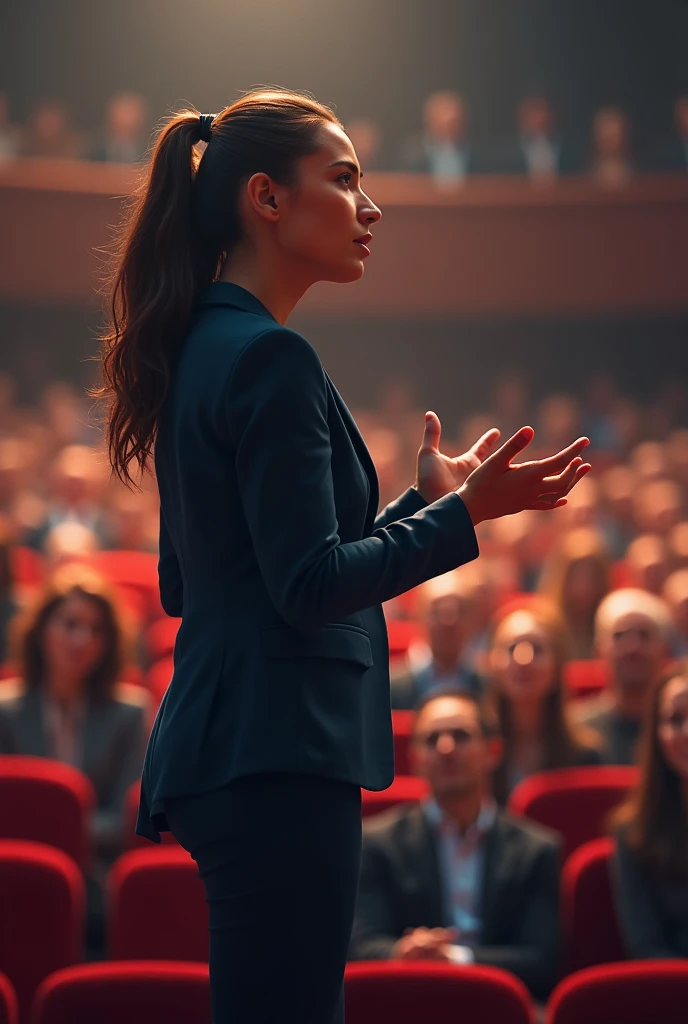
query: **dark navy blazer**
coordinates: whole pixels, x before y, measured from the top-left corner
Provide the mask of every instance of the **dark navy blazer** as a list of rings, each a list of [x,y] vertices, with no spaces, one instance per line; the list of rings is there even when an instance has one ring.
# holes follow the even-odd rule
[[[137,833],[159,842],[159,830],[166,830],[165,799],[215,789],[240,776],[269,770],[317,774],[379,791],[390,784],[394,774],[387,633],[381,603],[479,555],[473,526],[461,497],[455,491],[428,505],[412,486],[376,516],[379,494],[374,464],[351,415],[310,344],[298,333],[280,325],[254,295],[233,283],[214,282],[202,293],[178,360],[155,444],[155,464],[161,502],[159,581],[164,611],[182,618],[174,653],[174,675],[155,718],[145,758]]]

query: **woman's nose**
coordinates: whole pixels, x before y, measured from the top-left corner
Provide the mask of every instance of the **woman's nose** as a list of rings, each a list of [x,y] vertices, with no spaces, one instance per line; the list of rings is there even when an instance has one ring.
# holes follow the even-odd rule
[[[380,220],[382,216],[382,211],[373,203],[368,198],[366,203],[359,212],[359,220],[367,226],[370,226]]]

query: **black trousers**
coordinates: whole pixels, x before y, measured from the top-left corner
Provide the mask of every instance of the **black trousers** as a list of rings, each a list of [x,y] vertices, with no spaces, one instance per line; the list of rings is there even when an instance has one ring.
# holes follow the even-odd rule
[[[317,776],[286,773],[266,773],[243,777],[218,790],[166,802],[166,814],[172,833],[197,862],[209,906],[211,998],[214,1024],[344,1024],[343,978],[357,894],[361,851],[361,802],[359,786]]]

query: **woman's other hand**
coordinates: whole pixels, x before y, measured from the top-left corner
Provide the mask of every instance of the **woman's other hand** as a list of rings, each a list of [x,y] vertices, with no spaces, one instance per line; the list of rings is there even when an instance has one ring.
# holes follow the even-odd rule
[[[511,460],[533,440],[534,432],[533,427],[525,426],[476,467],[458,491],[464,501],[474,524],[525,510],[549,510],[566,504],[565,495],[592,467],[580,458],[580,453],[589,443],[589,438],[581,437],[557,454],[544,459],[513,465]]]
[[[418,451],[415,487],[426,502],[431,503],[448,493],[455,491],[463,485],[469,476],[495,449],[500,437],[500,431],[496,428],[489,429],[464,455],[451,458],[441,453],[439,449],[441,430],[440,419],[434,412],[430,411],[425,413],[425,427],[422,442]]]

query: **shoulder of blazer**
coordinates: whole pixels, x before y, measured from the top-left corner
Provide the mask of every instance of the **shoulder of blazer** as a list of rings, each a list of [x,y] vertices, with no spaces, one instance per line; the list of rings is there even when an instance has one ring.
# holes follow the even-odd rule
[[[427,834],[427,821],[420,805],[413,803],[407,803],[393,807],[386,811],[364,820],[363,825],[364,842],[368,845],[373,845],[384,848],[399,849],[416,844],[420,838]]]

